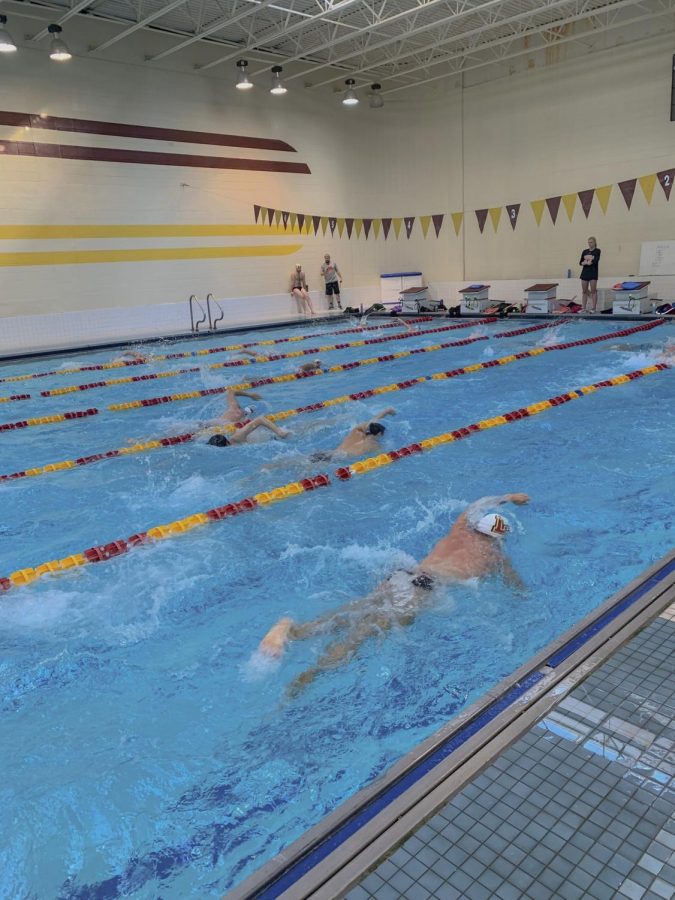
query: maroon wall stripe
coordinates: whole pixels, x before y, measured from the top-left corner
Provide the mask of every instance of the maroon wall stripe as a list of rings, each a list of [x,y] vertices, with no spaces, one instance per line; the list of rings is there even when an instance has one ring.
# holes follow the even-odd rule
[[[148,126],[139,126],[127,124],[81,119],[47,116],[18,112],[0,111],[0,125],[24,127],[47,130],[105,135],[152,140],[166,141],[269,150],[296,152],[295,148],[283,141],[270,139]]]
[[[53,144],[0,140],[0,152],[5,154],[74,160],[85,160],[152,165],[279,172],[287,173],[312,174],[306,163],[293,163],[270,160],[249,159],[129,150],[123,149],[100,148]]]

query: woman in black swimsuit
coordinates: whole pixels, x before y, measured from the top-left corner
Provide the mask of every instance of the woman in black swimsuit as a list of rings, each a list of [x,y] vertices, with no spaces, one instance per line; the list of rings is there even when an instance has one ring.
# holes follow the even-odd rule
[[[598,249],[595,237],[589,237],[588,242],[588,248],[581,252],[579,263],[582,267],[581,275],[580,275],[582,287],[582,304],[586,312],[595,312],[597,304],[597,288],[599,258],[602,252]]]

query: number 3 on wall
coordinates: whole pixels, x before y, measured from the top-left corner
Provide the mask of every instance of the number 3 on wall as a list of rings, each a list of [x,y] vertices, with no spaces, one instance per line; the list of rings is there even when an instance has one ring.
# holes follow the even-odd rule
[[[510,218],[513,220],[515,220],[516,216],[516,212],[515,208],[512,208],[510,211]]]

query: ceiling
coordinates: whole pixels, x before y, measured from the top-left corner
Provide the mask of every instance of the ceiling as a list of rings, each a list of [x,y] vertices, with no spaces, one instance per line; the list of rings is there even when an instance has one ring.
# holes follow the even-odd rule
[[[149,65],[192,69],[232,77],[237,58],[247,58],[252,77],[268,71],[272,65],[283,64],[285,80],[312,89],[342,90],[345,78],[355,78],[358,87],[380,81],[384,93],[395,94],[423,84],[450,83],[460,75],[466,84],[501,76],[659,34],[675,34],[675,0],[44,0],[0,0],[0,8],[12,21],[16,17],[34,20],[28,44],[46,43],[46,23],[62,24],[67,39],[68,27],[86,32],[89,43],[79,55],[115,59],[143,39],[141,61]]]

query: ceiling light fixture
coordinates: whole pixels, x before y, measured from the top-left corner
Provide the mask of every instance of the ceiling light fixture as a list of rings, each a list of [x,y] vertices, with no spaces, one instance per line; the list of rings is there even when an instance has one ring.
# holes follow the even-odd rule
[[[345,84],[347,89],[342,100],[343,105],[350,106],[358,105],[359,100],[355,92],[354,87],[356,83],[354,78],[345,79]]]
[[[283,70],[282,66],[275,66],[271,68],[272,76],[272,82],[270,90],[271,93],[277,95],[282,95],[286,93],[287,89],[284,85],[281,79],[281,74]]]
[[[0,52],[5,53],[15,52],[17,49],[16,45],[11,35],[5,27],[4,27],[7,21],[7,17],[4,15],[0,15]]]
[[[247,60],[241,59],[236,62],[236,65],[239,71],[238,78],[236,84],[237,89],[243,90],[247,90],[253,87],[253,85],[247,73],[247,68],[248,64]]]
[[[64,40],[57,36],[63,32],[61,26],[51,23],[48,27],[48,31],[52,36],[50,51],[50,59],[57,61],[67,61],[71,59],[72,55]]]
[[[379,109],[384,107],[384,99],[380,92],[381,90],[381,86],[378,82],[371,85],[371,93],[369,97],[369,107],[372,109]]]

